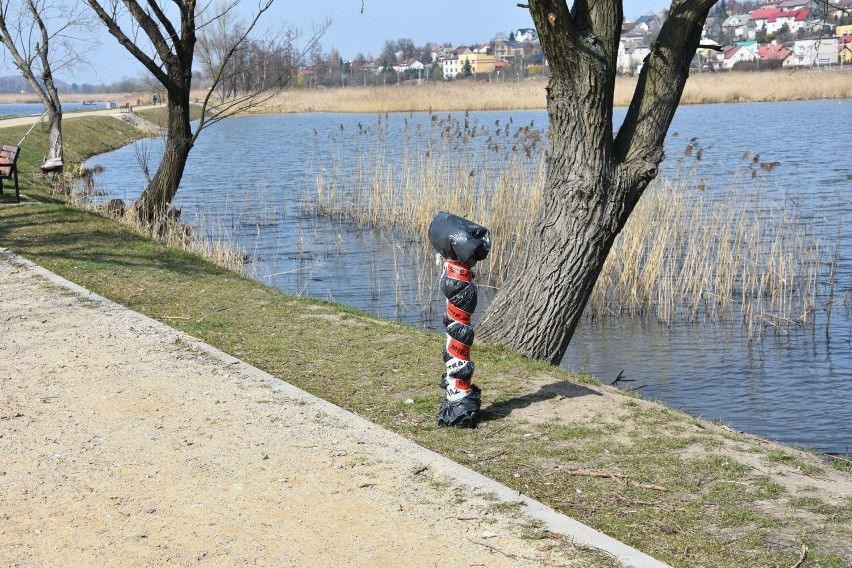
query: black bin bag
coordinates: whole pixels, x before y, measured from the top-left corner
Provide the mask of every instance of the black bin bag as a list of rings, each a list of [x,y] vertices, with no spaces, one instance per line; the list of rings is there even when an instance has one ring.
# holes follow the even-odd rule
[[[430,225],[428,233],[429,239],[433,247],[442,257],[459,262],[469,267],[475,266],[476,262],[486,259],[491,247],[490,234],[488,229],[464,218],[445,212],[439,212],[433,219]]]
[[[447,371],[441,376],[440,386],[446,390],[446,396],[435,419],[439,425],[459,425],[474,427],[481,402],[481,391],[473,382],[474,364],[470,357],[470,349],[474,339],[474,331],[470,320],[477,304],[477,293],[472,266],[487,257],[491,247],[489,230],[484,227],[461,217],[445,212],[439,212],[433,219],[429,229],[429,241],[438,253],[443,266],[441,289],[446,298],[447,313],[443,316],[443,323],[446,329],[446,343],[443,350],[443,360]]]

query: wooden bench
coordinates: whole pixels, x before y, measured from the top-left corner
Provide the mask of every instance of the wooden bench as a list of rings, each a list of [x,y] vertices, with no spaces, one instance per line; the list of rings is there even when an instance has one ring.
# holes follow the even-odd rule
[[[20,147],[16,146],[3,145],[0,149],[0,195],[3,195],[3,179],[14,179],[16,202],[20,203],[20,196],[18,178],[17,163]]]

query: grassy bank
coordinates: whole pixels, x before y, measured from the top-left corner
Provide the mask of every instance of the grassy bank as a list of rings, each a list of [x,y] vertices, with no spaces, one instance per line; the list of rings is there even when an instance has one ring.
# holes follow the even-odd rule
[[[288,296],[200,259],[142,237],[116,221],[54,201],[46,184],[32,175],[44,153],[45,136],[29,136],[22,155],[21,178],[25,204],[0,203],[0,244],[87,288],[184,331],[304,389],[397,432],[677,567],[794,566],[808,549],[803,566],[849,566],[852,559],[852,474],[841,459],[827,465],[811,454],[778,445],[633,397],[586,377],[526,360],[502,349],[476,344],[477,382],[484,390],[483,421],[477,430],[439,429],[432,420],[443,395],[436,385],[442,369],[441,337],[379,319],[338,305]],[[118,146],[140,135],[130,127],[110,118],[79,119],[65,124],[69,156],[83,157]],[[0,139],[19,139],[22,132],[0,129]],[[544,531],[530,526],[530,538],[548,538]]]

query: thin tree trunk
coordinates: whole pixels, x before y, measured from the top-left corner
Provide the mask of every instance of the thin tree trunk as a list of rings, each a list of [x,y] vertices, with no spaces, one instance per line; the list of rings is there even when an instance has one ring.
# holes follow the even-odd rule
[[[55,109],[48,107],[49,139],[48,153],[46,157],[46,161],[57,160],[61,165],[63,158],[62,118],[61,106],[57,104]]]

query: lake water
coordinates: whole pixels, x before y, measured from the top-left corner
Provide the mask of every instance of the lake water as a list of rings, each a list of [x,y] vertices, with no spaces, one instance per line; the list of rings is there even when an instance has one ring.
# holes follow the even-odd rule
[[[0,104],[0,118],[21,117],[29,116],[38,117],[44,112],[44,106],[40,103],[22,103],[20,104]],[[80,103],[70,103],[62,103],[63,113],[67,113],[86,110],[99,110],[105,108],[104,103],[99,102],[91,105],[87,105]]]
[[[852,286],[852,235],[848,224],[852,203],[852,160],[835,144],[841,125],[852,123],[852,101],[811,101],[680,107],[670,130],[662,176],[674,171],[687,143],[697,138],[703,153],[698,176],[708,193],[743,174],[746,153],[780,164],[772,172],[762,172],[765,200],[794,199],[811,217],[812,228],[837,250],[837,301],[829,326],[818,308],[819,324],[750,343],[737,322],[663,325],[618,318],[585,320],[578,329],[561,366],[586,371],[609,383],[623,370],[627,388],[638,388],[645,397],[773,440],[846,454],[852,438],[852,330],[847,302]],[[330,167],[329,155],[351,160],[375,140],[364,132],[382,130],[391,152],[415,145],[410,155],[415,155],[432,118],[426,114],[361,115],[314,114],[306,115],[255,116],[223,121],[202,135],[194,148],[175,204],[182,209],[184,221],[246,248],[258,279],[287,292],[338,301],[388,317],[440,331],[441,300],[432,280],[417,277],[428,269],[423,252],[379,232],[350,229],[302,214],[299,200],[316,185],[316,175]],[[105,168],[95,181],[101,196],[134,200],[145,186],[137,155],[150,153],[152,172],[163,142],[148,141],[93,158],[86,165]],[[462,119],[484,126],[504,124],[546,126],[545,111],[472,112]],[[238,148],[223,161],[222,148]],[[478,380],[487,394],[487,376]],[[623,117],[623,110],[616,115],[616,126]]]

